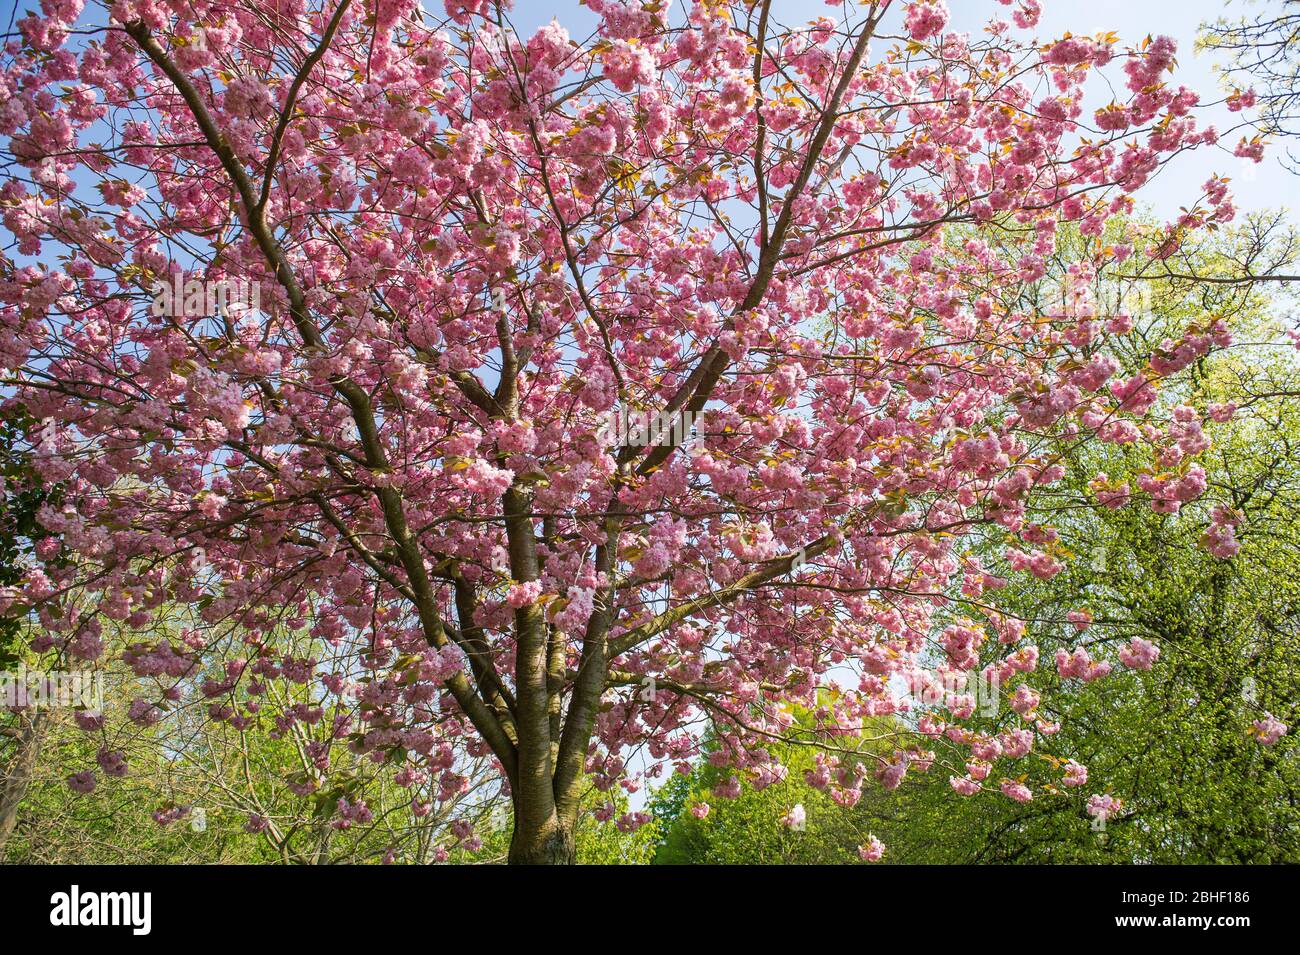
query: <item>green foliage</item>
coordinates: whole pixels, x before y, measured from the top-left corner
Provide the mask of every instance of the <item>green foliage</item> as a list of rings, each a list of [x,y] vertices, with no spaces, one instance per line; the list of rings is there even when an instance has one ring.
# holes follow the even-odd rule
[[[40,759],[28,785],[15,831],[0,848],[0,858],[7,862],[92,864],[214,862],[307,864],[377,862],[389,855],[401,862],[430,862],[438,846],[451,844],[444,831],[452,817],[473,817],[497,792],[472,765],[457,766],[470,779],[470,794],[440,803],[431,797],[436,781],[407,789],[393,782],[391,765],[378,764],[350,749],[348,737],[333,735],[328,717],[313,726],[294,721],[284,732],[268,732],[271,717],[262,711],[263,726],[242,730],[206,718],[207,701],[197,688],[204,675],[198,672],[182,683],[182,701],[171,705],[168,718],[153,726],[136,725],[125,716],[140,687],[133,675],[122,669],[105,672],[104,729],[88,733],[76,727],[67,709],[40,709],[41,732]],[[65,783],[69,773],[94,768],[99,748],[124,751],[131,772],[124,778],[99,777],[92,794],[73,793]],[[317,703],[311,684],[276,687],[266,709]],[[342,825],[337,811],[342,798],[368,805],[374,820]],[[161,827],[152,814],[175,807],[191,807],[189,815]],[[307,751],[313,744],[326,747],[328,769],[312,764]],[[105,633],[109,640],[138,640],[146,634],[115,628]],[[256,834],[246,828],[252,813],[270,820],[267,830]],[[415,797],[431,803],[430,814],[414,818],[409,806]],[[0,769],[12,761],[9,738],[0,736]],[[321,645],[309,641],[296,644],[302,655],[322,655]],[[291,784],[305,785],[310,777],[318,788],[304,797],[292,791]],[[154,637],[166,636],[182,615],[161,623]],[[207,826],[200,832],[191,825],[201,809]],[[236,638],[227,651],[235,656],[246,646]],[[280,633],[279,640],[306,640],[302,634]],[[216,649],[212,665],[219,667],[224,657]]]
[[[984,792],[970,799],[954,796],[947,777],[963,770],[938,764],[926,775],[911,774],[893,794],[869,783],[858,806],[847,810],[801,781],[811,757],[786,747],[779,752],[791,771],[785,782],[728,802],[708,797],[721,776],[708,766],[662,786],[653,804],[663,823],[655,862],[848,862],[869,831],[886,843],[886,863],[1253,863],[1300,862],[1300,769],[1295,745],[1300,679],[1300,421],[1300,367],[1291,348],[1256,345],[1284,339],[1273,315],[1282,302],[1258,286],[1163,280],[1124,289],[1141,313],[1135,335],[1116,352],[1127,375],[1144,367],[1153,347],[1209,316],[1226,319],[1243,345],[1196,363],[1165,388],[1166,405],[1189,404],[1203,415],[1213,403],[1233,402],[1240,406],[1231,424],[1206,423],[1214,447],[1196,458],[1207,474],[1208,493],[1177,515],[1160,515],[1141,502],[1113,512],[1099,506],[1086,485],[1100,471],[1127,477],[1153,466],[1146,450],[1093,443],[1049,448],[1068,467],[1065,481],[1033,505],[1027,519],[1055,526],[1067,569],[1049,581],[1008,573],[1008,586],[988,597],[1000,610],[1028,621],[1028,639],[1039,646],[1046,664],[1025,679],[1049,700],[1042,715],[1062,728],[1022,761],[997,766]],[[1253,221],[1181,253],[1180,270],[1210,278],[1237,275],[1276,225]],[[1115,665],[1110,678],[1063,688],[1051,661],[1056,650],[1082,646]],[[1237,557],[1222,561],[1199,545],[1215,504],[1239,513]],[[1116,650],[1135,636],[1157,643],[1162,654],[1149,672],[1120,666]],[[1085,812],[1085,797],[1109,792],[1125,803],[1101,830]],[[1252,724],[1269,712],[1293,727],[1274,747],[1263,746],[1252,736]],[[988,567],[998,568],[1009,540],[995,527],[971,547]],[[997,791],[999,774],[1020,774],[1035,796],[1030,803],[1015,803]],[[1089,767],[1089,782],[1079,791],[1060,787],[1062,758],[1071,756]],[[790,833],[779,819],[797,801],[807,810],[807,832]],[[1045,285],[1027,290],[1022,307],[1047,309],[1053,292]],[[996,733],[1018,724],[1005,707],[978,727]],[[1065,616],[1076,609],[1089,609],[1095,620],[1081,635]],[[711,803],[708,818],[698,821],[688,811],[699,800]],[[978,608],[957,600],[950,613],[978,616]],[[1064,259],[1081,237],[1062,237]],[[1133,273],[1151,267],[1134,261]]]
[[[0,416],[0,586],[11,586],[20,582],[23,575],[23,559],[46,533],[35,517],[44,503],[58,504],[58,487],[47,487],[32,467],[26,446],[29,442],[28,436],[36,423],[24,409],[9,409]],[[8,669],[18,662],[16,639],[22,622],[12,614],[0,613],[0,670]]]
[[[895,860],[950,863],[1163,863],[1292,862],[1300,860],[1300,773],[1292,734],[1268,748],[1252,738],[1252,723],[1268,712],[1295,728],[1300,677],[1300,582],[1294,572],[1300,553],[1300,408],[1300,371],[1291,348],[1257,345],[1284,338],[1273,316],[1281,301],[1257,286],[1166,280],[1148,284],[1131,348],[1118,352],[1127,373],[1141,369],[1152,346],[1209,315],[1227,320],[1241,346],[1196,363],[1165,388],[1165,404],[1189,404],[1203,414],[1212,403],[1233,401],[1240,406],[1231,424],[1206,423],[1214,447],[1196,459],[1207,473],[1208,493],[1176,515],[1157,515],[1144,502],[1114,512],[1097,506],[1086,484],[1099,471],[1125,476],[1151,464],[1138,450],[1103,445],[1059,449],[1069,470],[1064,485],[1029,518],[1056,526],[1067,568],[1047,583],[1018,574],[994,598],[999,608],[1029,621],[1029,635],[1046,657],[1082,645],[1116,665],[1111,678],[1062,691],[1050,664],[1028,678],[1052,700],[1049,718],[1063,727],[1047,748],[1090,767],[1085,793],[1110,793],[1124,800],[1122,811],[1096,832],[1078,797],[1052,790],[1060,769],[1048,760],[1031,761],[1026,780],[1036,798],[1022,805],[992,793],[955,801],[942,773],[910,779],[896,795],[898,824],[880,833]],[[1231,277],[1264,248],[1275,221],[1255,220],[1181,253],[1180,272],[1206,277]],[[1240,514],[1238,556],[1222,561],[1198,545],[1215,504]],[[1120,667],[1115,650],[1136,636],[1156,643],[1162,655],[1149,672]],[[994,567],[1007,543],[1001,535],[989,534],[974,551]],[[1087,608],[1096,619],[1084,634],[1076,633],[1065,614]]]

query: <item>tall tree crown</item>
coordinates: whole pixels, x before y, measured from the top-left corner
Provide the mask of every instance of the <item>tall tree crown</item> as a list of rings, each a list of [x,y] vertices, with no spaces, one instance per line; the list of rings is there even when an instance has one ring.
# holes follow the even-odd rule
[[[993,523],[1006,529],[1010,570],[1052,577],[1068,559],[1050,526],[1025,518],[1030,499],[1050,500],[1069,448],[1089,440],[1148,448],[1152,465],[1141,475],[1095,475],[1093,506],[1179,508],[1204,490],[1198,409],[1158,403],[1158,383],[1230,339],[1213,315],[1156,346],[1142,370],[1122,378],[1111,346],[1132,332],[1131,316],[1098,303],[1092,289],[1141,243],[1166,256],[1193,230],[1232,218],[1225,182],[1217,179],[1158,237],[1105,237],[1105,228],[1171,156],[1218,142],[1196,119],[1197,95],[1171,81],[1175,45],[1162,37],[1125,49],[1114,34],[1036,41],[1037,1],[1020,0],[977,36],[951,32],[944,2],[850,4],[793,27],[767,2],[587,3],[599,26],[577,40],[555,22],[524,36],[507,2],[451,0],[436,14],[409,0],[124,0],[84,10],[82,0],[43,0],[4,47],[0,136],[15,173],[0,190],[9,247],[0,279],[0,350],[7,407],[30,416],[34,466],[62,492],[38,517],[49,534],[7,602],[40,620],[34,649],[86,662],[114,653],[103,622],[121,621],[145,635],[126,654],[146,700],[201,704],[242,729],[266,724],[269,682],[313,682],[360,753],[446,774],[445,744],[495,758],[514,796],[518,861],[564,853],[585,776],[607,789],[696,756],[702,719],[717,727],[712,759],[758,781],[784,773],[765,741],[791,736],[822,751],[826,785],[851,801],[870,770],[889,783],[944,756],[958,792],[974,792],[1054,730],[1033,705],[1002,740],[962,729],[973,703],[959,693],[920,713],[900,683],[986,667],[1007,685],[1041,663],[1025,624],[996,610],[997,574],[962,549],[967,531]],[[870,767],[836,751],[868,718],[897,717],[898,747],[872,746]],[[351,661],[327,669],[284,648],[283,633],[306,633]],[[180,637],[149,631],[163,607],[194,609]],[[1084,109],[1099,71],[1117,78],[1113,103]],[[1222,557],[1233,551],[1230,513],[1211,528]],[[1056,246],[1064,221],[1084,237],[1067,261]],[[976,619],[947,612],[957,591],[983,608]],[[1068,674],[1091,680],[1106,664],[1082,654]],[[1025,297],[1046,280],[1060,293],[1049,308]],[[1153,648],[1133,647],[1123,663],[1140,667]],[[106,747],[101,770],[123,771]]]

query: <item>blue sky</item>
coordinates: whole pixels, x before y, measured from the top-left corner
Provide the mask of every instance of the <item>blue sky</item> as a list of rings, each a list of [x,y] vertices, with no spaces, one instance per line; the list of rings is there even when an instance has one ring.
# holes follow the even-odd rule
[[[1212,54],[1195,54],[1194,41],[1201,23],[1223,17],[1234,18],[1251,13],[1259,5],[1237,0],[1041,0],[1045,12],[1035,33],[1043,42],[1070,32],[1081,35],[1113,30],[1121,36],[1121,46],[1135,45],[1148,35],[1165,34],[1177,40],[1179,55],[1175,81],[1201,92],[1204,103],[1222,99],[1221,86],[1212,68],[1217,61]],[[1201,151],[1178,158],[1142,190],[1138,197],[1162,218],[1170,218],[1200,195],[1201,186],[1213,172],[1231,177],[1236,203],[1242,213],[1293,205],[1300,179],[1283,169],[1276,160],[1277,148],[1259,166],[1231,157],[1230,150],[1237,138],[1234,134],[1227,151]],[[525,36],[554,17],[577,39],[585,36],[595,25],[594,15],[575,0],[516,0],[512,21]],[[952,16],[949,29],[975,33],[993,16],[1008,18],[1008,9],[994,0],[947,0]],[[824,15],[837,16],[839,9],[818,0],[776,0],[775,9],[781,21],[790,25]],[[1202,122],[1212,122],[1222,131],[1234,125],[1241,119],[1218,107]],[[1110,101],[1108,91],[1100,104]]]

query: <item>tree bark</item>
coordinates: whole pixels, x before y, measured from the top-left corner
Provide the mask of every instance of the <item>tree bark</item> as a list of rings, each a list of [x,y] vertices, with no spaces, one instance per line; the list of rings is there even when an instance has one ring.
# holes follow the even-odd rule
[[[16,826],[20,804],[25,796],[37,761],[44,732],[45,717],[42,711],[36,710],[31,716],[20,714],[16,750],[10,766],[0,769],[0,856],[2,861],[7,843]]]
[[[576,865],[576,845],[572,829],[564,825],[557,816],[553,816],[540,826],[530,826],[523,822],[517,810],[508,858],[509,865]]]

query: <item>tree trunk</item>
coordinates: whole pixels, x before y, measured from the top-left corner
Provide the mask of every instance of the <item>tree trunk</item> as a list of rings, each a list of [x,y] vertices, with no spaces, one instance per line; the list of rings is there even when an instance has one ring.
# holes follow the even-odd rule
[[[20,805],[26,794],[31,777],[36,765],[44,732],[45,715],[38,709],[29,715],[19,713],[16,751],[9,766],[0,768],[0,860],[3,860],[5,847],[16,825]]]
[[[519,814],[516,812],[508,859],[509,865],[572,865],[576,863],[576,847],[572,830],[565,827],[554,815],[546,824],[531,832],[519,824]]]

